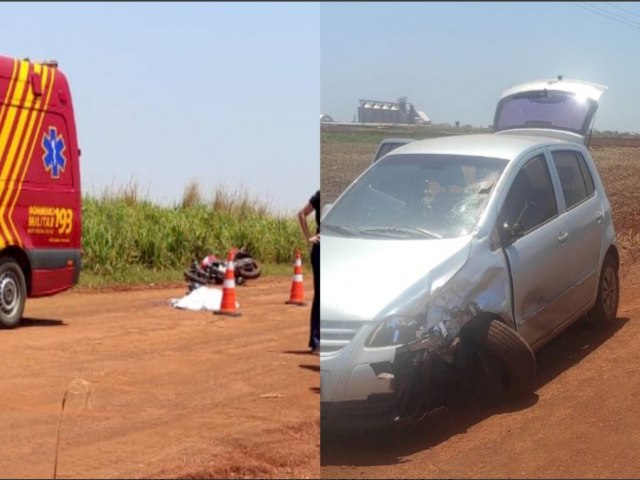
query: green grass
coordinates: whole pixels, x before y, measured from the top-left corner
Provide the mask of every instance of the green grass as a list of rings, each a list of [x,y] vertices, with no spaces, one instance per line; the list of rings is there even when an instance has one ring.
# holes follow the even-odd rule
[[[293,261],[296,249],[300,249],[304,262],[308,262],[309,249],[302,235],[295,215],[284,216],[272,213],[268,203],[253,199],[243,190],[229,192],[223,189],[216,190],[209,201],[205,201],[197,183],[188,185],[181,201],[171,206],[160,206],[140,195],[137,185],[131,183],[116,191],[105,192],[99,197],[86,196],[83,200],[83,269],[79,287],[92,287],[177,282],[182,281],[182,273],[193,259],[200,259],[210,253],[223,258],[231,248],[245,246],[256,260],[265,265],[264,275],[285,273]]]

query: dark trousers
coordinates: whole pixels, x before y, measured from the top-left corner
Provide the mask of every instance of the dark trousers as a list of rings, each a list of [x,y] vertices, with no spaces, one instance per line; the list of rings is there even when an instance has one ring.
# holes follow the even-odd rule
[[[320,244],[313,244],[311,251],[311,261],[313,273],[314,287],[314,294],[310,318],[310,331],[309,348],[319,348],[320,342]]]

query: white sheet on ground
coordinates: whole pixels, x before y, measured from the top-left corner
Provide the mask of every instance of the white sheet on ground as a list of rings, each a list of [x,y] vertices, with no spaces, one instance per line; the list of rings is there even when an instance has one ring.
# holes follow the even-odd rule
[[[201,310],[214,311],[220,309],[222,300],[222,289],[218,288],[211,288],[204,286],[197,288],[185,296],[179,299],[174,298],[169,301],[170,305],[174,308],[199,311]],[[239,304],[236,300],[236,308],[239,308]]]

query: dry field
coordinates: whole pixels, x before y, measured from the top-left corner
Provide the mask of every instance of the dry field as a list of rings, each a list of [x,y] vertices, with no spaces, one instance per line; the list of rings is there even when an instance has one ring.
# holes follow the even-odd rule
[[[459,405],[438,411],[413,429],[373,435],[354,432],[350,434],[330,434],[322,431],[321,452],[321,473],[324,478],[622,478],[637,477],[640,469],[637,447],[640,443],[640,301],[637,294],[640,282],[637,266],[640,259],[640,138],[593,137],[590,147],[612,205],[614,222],[618,235],[622,263],[619,317],[611,327],[603,330],[591,328],[579,322],[537,353],[538,367],[536,391],[531,397],[497,410],[487,410],[474,405]],[[464,131],[447,132],[435,127],[383,128],[335,125],[323,127],[321,165],[323,202],[331,202],[369,164],[379,141],[386,137],[423,138]]]

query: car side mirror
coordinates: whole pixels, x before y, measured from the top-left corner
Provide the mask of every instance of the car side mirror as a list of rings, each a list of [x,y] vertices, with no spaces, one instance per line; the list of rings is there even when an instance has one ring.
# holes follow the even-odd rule
[[[507,247],[515,242],[519,238],[524,234],[523,227],[519,222],[511,226],[510,226],[505,222],[501,222],[498,230],[501,243],[503,247]]]
[[[523,236],[525,230],[522,221],[531,204],[526,201],[523,207],[513,225],[509,225],[504,218],[504,212],[499,216],[501,226],[499,229],[501,240],[505,247],[510,245],[517,239]]]
[[[524,229],[521,223],[517,223],[515,224],[509,228],[509,232],[511,236],[514,240],[521,237],[524,233]]]

